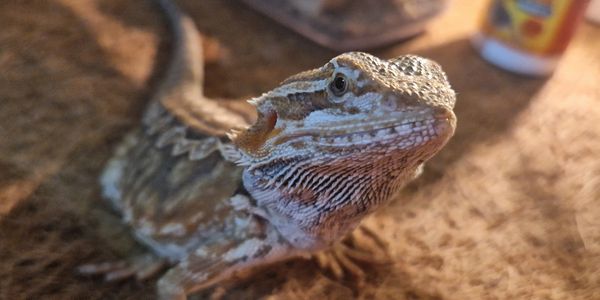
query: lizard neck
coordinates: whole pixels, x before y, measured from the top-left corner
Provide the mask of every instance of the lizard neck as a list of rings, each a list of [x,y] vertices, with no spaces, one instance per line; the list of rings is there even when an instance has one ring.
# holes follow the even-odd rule
[[[414,153],[407,152],[390,155],[383,153],[366,153],[359,155],[342,156],[337,158],[327,157],[312,157],[300,155],[287,159],[283,159],[252,168],[246,168],[244,172],[244,186],[256,200],[258,205],[264,207],[272,216],[271,220],[284,236],[289,238],[291,243],[297,247],[313,249],[322,248],[341,238],[356,226],[363,217],[387,202],[406,183],[415,177],[420,170],[421,160],[415,158]]]

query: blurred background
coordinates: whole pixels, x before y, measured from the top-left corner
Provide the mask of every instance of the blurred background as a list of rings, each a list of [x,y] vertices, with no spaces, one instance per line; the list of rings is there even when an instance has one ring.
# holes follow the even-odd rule
[[[600,25],[582,19],[569,44],[566,38],[552,57],[551,71],[536,77],[518,75],[496,67],[480,56],[482,44],[471,40],[478,34],[494,39],[495,33],[483,27],[490,8],[490,1],[386,1],[403,4],[383,12],[368,0],[360,13],[353,15],[357,1],[289,1],[177,0],[178,5],[193,18],[204,38],[206,68],[205,91],[211,97],[252,97],[270,89],[291,74],[319,66],[343,50],[376,46],[370,53],[386,58],[413,52],[441,63],[458,95],[456,109],[458,124],[457,133],[444,150],[431,160],[421,177],[407,187],[390,207],[368,219],[367,224],[389,241],[395,264],[384,266],[367,266],[368,283],[358,288],[351,277],[340,282],[307,261],[296,260],[273,266],[231,287],[204,292],[195,298],[218,296],[229,299],[600,299]],[[114,260],[141,250],[100,197],[97,177],[121,137],[137,124],[152,87],[160,77],[168,55],[170,38],[161,13],[147,0],[24,0],[0,2],[0,299],[152,299],[155,281],[107,284],[98,279],[82,278],[74,273],[76,265],[92,260]],[[551,1],[521,1],[532,5]]]

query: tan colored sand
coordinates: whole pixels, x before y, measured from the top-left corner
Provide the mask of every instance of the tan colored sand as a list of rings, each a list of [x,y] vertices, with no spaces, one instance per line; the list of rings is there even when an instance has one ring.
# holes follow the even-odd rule
[[[455,0],[448,12],[433,22],[426,34],[397,46],[374,52],[384,57],[413,52],[441,62],[458,94],[457,115],[459,120],[457,134],[445,150],[430,162],[423,176],[407,188],[390,208],[369,220],[369,226],[379,229],[391,245],[396,265],[368,268],[369,281],[366,287],[358,290],[351,280],[336,282],[310,262],[294,261],[270,267],[254,277],[219,292],[227,299],[315,299],[324,297],[338,299],[600,299],[600,28],[587,24],[580,29],[554,77],[547,80],[526,79],[495,69],[480,59],[470,46],[467,37],[474,31],[484,1]],[[0,1],[0,299],[145,299],[152,296],[155,282],[110,284],[76,276],[72,270],[82,262],[115,259],[140,250],[100,198],[97,177],[116,142],[137,122],[146,98],[164,63],[169,38],[159,15],[147,1],[90,0]],[[240,97],[255,95],[272,87],[288,75],[323,63],[336,53],[322,49],[233,1],[203,0],[178,1],[193,17],[209,42],[212,63],[207,66],[206,92],[211,96]],[[213,290],[199,296],[210,296]]]

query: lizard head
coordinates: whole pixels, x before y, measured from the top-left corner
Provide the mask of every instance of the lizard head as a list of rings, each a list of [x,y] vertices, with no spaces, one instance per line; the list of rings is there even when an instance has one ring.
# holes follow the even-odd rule
[[[241,164],[247,166],[245,180],[252,181],[257,189],[279,189],[278,193],[303,191],[303,199],[319,191],[319,185],[324,181],[330,181],[337,176],[371,178],[360,181],[366,184],[377,187],[377,177],[383,189],[386,183],[405,181],[412,176],[421,164],[440,150],[454,133],[456,119],[453,110],[456,97],[439,65],[431,60],[411,55],[385,60],[359,51],[339,55],[320,68],[300,73],[285,80],[276,88],[250,101],[257,107],[258,119],[254,125],[245,130],[232,135],[233,144],[244,154]],[[359,187],[358,179],[350,182]]]
[[[418,147],[429,148],[427,152],[436,152],[453,133],[455,117],[452,111],[455,101],[455,94],[448,82],[446,76],[437,63],[421,57],[409,55],[387,60],[383,60],[363,52],[352,52],[337,56],[322,67],[297,74],[285,80],[277,88],[249,101],[257,107],[258,119],[254,125],[243,131],[235,132],[231,135],[233,142],[244,154],[248,165],[284,156],[288,153],[310,150],[313,157],[320,154],[340,156],[370,149],[387,152]]]

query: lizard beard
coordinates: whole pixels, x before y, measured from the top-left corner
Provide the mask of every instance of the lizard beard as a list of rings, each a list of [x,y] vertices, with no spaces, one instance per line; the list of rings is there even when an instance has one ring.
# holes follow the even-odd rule
[[[303,231],[311,240],[290,241],[296,246],[316,249],[328,246],[354,228],[363,217],[384,203],[407,182],[416,176],[421,163],[405,152],[387,156],[380,153],[363,152],[359,155],[351,155],[344,158],[331,159],[325,158],[299,158],[285,159],[253,169],[249,168],[244,171],[244,185],[260,207],[265,208],[283,236],[296,236],[288,230]],[[285,224],[276,224],[279,218]]]

